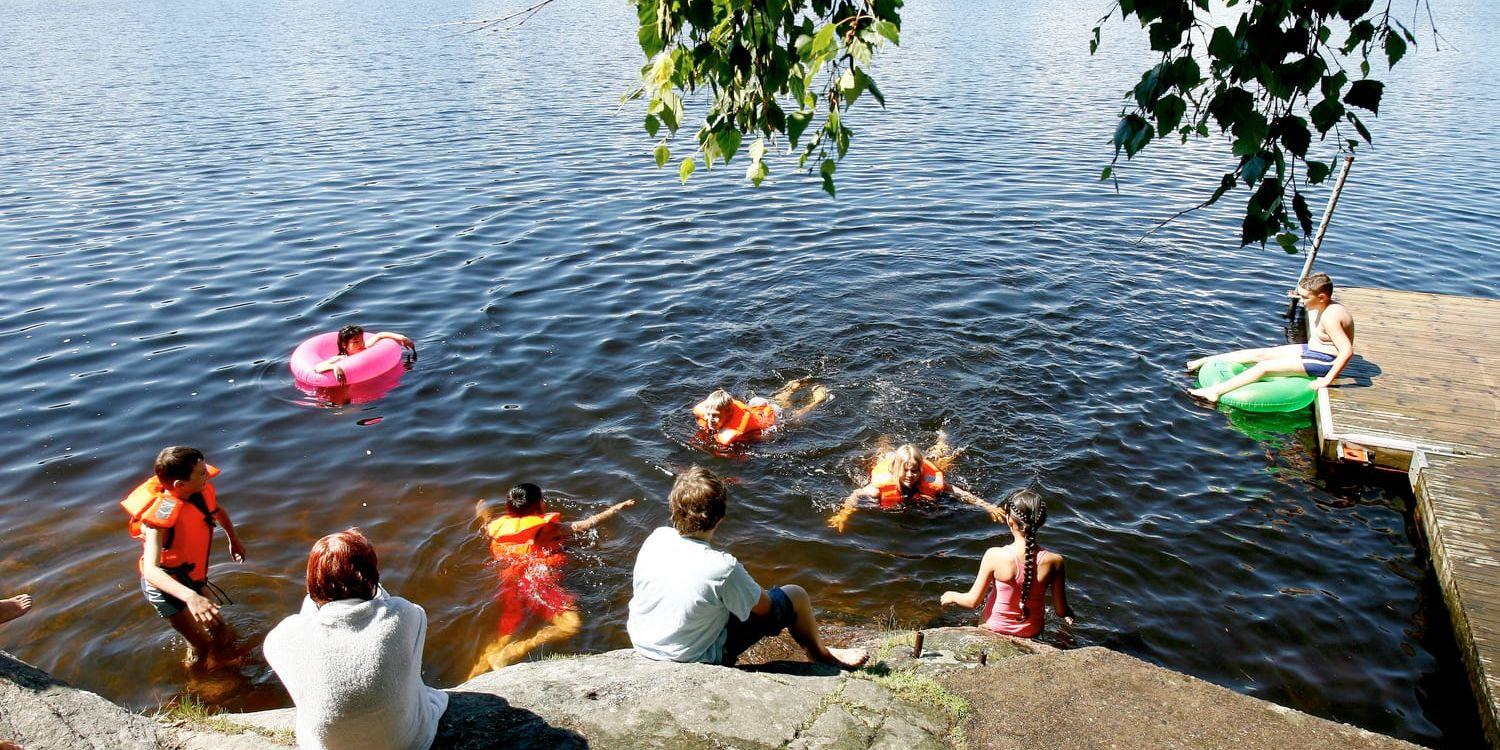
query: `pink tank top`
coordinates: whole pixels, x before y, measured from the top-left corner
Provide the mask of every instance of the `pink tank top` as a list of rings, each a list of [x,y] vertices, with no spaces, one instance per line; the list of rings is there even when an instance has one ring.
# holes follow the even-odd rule
[[[1015,561],[1016,573],[1013,581],[1002,581],[995,578],[992,592],[985,602],[981,627],[999,633],[1013,636],[1030,638],[1039,635],[1043,630],[1045,618],[1045,587],[1040,584],[1040,569],[1038,568],[1038,580],[1033,582],[1027,598],[1029,616],[1023,620],[1020,615],[1020,597],[1025,574],[1024,553],[1019,553]],[[1046,550],[1038,549],[1038,558]]]

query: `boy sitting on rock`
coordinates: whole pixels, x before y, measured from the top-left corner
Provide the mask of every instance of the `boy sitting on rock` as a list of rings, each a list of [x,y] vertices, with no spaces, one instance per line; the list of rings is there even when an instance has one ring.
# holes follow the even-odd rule
[[[827,648],[820,640],[810,597],[800,586],[789,585],[763,590],[734,556],[710,547],[712,536],[726,514],[727,492],[723,481],[711,471],[695,466],[678,476],[669,496],[673,527],[657,528],[644,543],[635,562],[627,628],[634,650],[648,658],[667,661],[709,663],[730,666],[758,640],[788,630],[812,660],[831,663],[846,669],[858,668],[869,658],[865,650]]]

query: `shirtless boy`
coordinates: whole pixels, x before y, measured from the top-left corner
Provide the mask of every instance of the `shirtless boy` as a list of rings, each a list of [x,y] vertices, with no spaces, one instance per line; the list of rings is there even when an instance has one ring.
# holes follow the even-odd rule
[[[1332,301],[1333,283],[1326,273],[1313,273],[1304,278],[1288,295],[1300,298],[1307,312],[1308,328],[1308,343],[1242,350],[1193,360],[1187,363],[1187,371],[1194,372],[1211,359],[1255,364],[1244,372],[1218,385],[1190,390],[1188,394],[1212,404],[1225,394],[1266,377],[1283,376],[1306,376],[1318,378],[1311,386],[1316,389],[1326,388],[1337,378],[1353,355],[1354,321],[1347,308]]]

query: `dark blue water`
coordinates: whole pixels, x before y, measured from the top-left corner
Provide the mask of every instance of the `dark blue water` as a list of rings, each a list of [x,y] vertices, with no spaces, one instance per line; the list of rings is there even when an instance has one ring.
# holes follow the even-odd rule
[[[939,428],[965,449],[955,476],[992,499],[1035,482],[1050,504],[1041,543],[1066,555],[1078,627],[1048,630],[1054,643],[1109,646],[1268,700],[1427,744],[1460,748],[1478,740],[1472,700],[1424,554],[1413,545],[1401,484],[1318,476],[1306,422],[1232,420],[1182,398],[1187,355],[1282,338],[1281,296],[1302,262],[1275,249],[1236,248],[1238,196],[1138,241],[1157,221],[1201,199],[1228,165],[1225,148],[1153,146],[1119,186],[1098,183],[1121,94],[1149,61],[1130,27],[1112,24],[1099,57],[1086,54],[1095,3],[912,5],[900,47],[876,66],[890,109],[858,111],[836,202],[785,161],[759,191],[741,184],[742,165],[697,175],[687,189],[652,164],[637,108],[618,106],[641,64],[628,7],[560,1],[511,35],[458,34],[435,23],[508,13],[509,4],[51,2],[9,2],[0,59],[0,422],[8,439],[0,444],[0,592],[32,591],[38,610],[0,630],[0,646],[81,685],[142,708],[186,690],[178,643],[140,598],[119,501],[164,444],[200,445],[225,472],[217,486],[250,548],[247,564],[213,568],[238,603],[225,612],[251,642],[298,604],[306,549],[320,535],[358,523],[377,542],[389,587],[428,608],[427,678],[442,686],[461,680],[497,621],[485,548],[470,522],[471,503],[520,481],[539,481],[571,517],[633,495],[647,500],[578,550],[567,582],[582,598],[586,628],[568,650],[621,647],[633,549],[665,517],[671,473],[702,462],[736,481],[722,540],[763,583],[802,582],[832,620],[971,623],[975,619],[936,607],[941,590],[966,586],[984,549],[1007,536],[967,507],[858,514],[842,537],[823,525],[881,440],[930,442]],[[1477,0],[1436,8],[1447,43],[1434,55],[1429,42],[1390,79],[1373,153],[1362,153],[1319,261],[1340,283],[1500,297],[1500,107],[1493,61],[1500,10]],[[422,357],[396,390],[373,404],[320,407],[290,385],[285,358],[303,337],[350,322],[412,335]],[[718,385],[765,395],[796,376],[814,376],[836,395],[803,426],[736,457],[712,457],[691,440],[687,407]],[[254,666],[215,701],[233,709],[286,704],[275,678]]]

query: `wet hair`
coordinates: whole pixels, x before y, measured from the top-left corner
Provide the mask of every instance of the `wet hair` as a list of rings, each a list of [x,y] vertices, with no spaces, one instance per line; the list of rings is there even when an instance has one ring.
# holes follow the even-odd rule
[[[154,474],[163,485],[168,485],[174,481],[186,481],[191,478],[193,470],[199,462],[205,460],[202,452],[195,448],[180,446],[173,446],[161,450],[154,461]]]
[[[723,389],[717,389],[706,397],[703,403],[706,409],[709,414],[717,414],[730,407],[734,399],[729,392]]]
[[[712,472],[696,465],[678,475],[669,496],[669,501],[673,527],[681,534],[695,534],[713,530],[725,516],[727,511],[727,491],[723,480]]]
[[[898,488],[904,495],[907,488],[901,487],[900,482],[901,473],[907,465],[916,465],[920,470],[924,456],[919,447],[912,443],[907,443],[896,449],[893,454],[891,469],[897,482]]]
[[[1301,280],[1297,286],[1313,294],[1319,294],[1331,296],[1334,288],[1331,279],[1326,273],[1321,272],[1317,272],[1308,275]]]
[[[338,354],[343,355],[349,355],[348,344],[354,339],[363,337],[364,331],[361,326],[351,324],[343,327],[338,331],[337,344]]]
[[[541,488],[533,483],[520,483],[509,490],[507,501],[507,512],[511,515],[531,515],[539,510],[543,498]]]
[[[346,599],[372,600],[380,586],[377,556],[373,546],[357,527],[322,537],[313,546],[308,559],[306,582],[308,597],[320,606],[329,602]]]
[[[1047,514],[1045,503],[1037,493],[1028,488],[1017,492],[1005,501],[1005,510],[1015,522],[1025,539],[1025,560],[1024,575],[1020,601],[1021,616],[1023,620],[1029,617],[1028,597],[1031,586],[1036,582],[1038,549],[1037,532],[1045,523]]]

